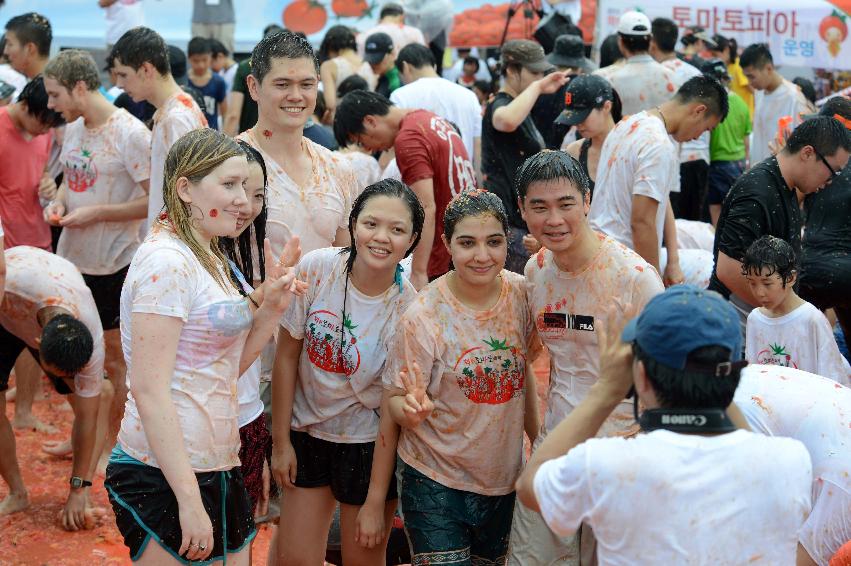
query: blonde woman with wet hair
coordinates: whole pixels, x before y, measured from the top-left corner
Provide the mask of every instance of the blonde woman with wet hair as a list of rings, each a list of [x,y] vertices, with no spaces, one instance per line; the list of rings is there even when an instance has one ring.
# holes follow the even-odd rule
[[[239,437],[237,417],[237,379],[257,357],[298,288],[292,268],[300,253],[297,237],[287,246],[281,259],[267,270],[264,286],[245,297],[240,294],[217,241],[236,232],[239,212],[249,205],[243,188],[249,174],[245,153],[232,139],[209,128],[188,133],[173,145],[166,160],[163,193],[166,208],[133,258],[121,296],[121,338],[128,370],[129,393],[117,445],[110,459],[105,483],[121,532],[135,562],[155,565],[225,560],[230,564],[249,564],[249,543],[255,535],[252,509],[239,468]]]

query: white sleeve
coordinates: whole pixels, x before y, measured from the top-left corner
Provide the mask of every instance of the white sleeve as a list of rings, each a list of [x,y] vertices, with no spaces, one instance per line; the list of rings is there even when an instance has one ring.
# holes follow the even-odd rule
[[[317,295],[318,288],[322,285],[329,276],[326,259],[327,254],[334,253],[335,248],[323,248],[308,253],[301,259],[296,267],[298,279],[307,283],[307,289],[304,294],[294,297],[281,319],[281,325],[294,339],[299,340],[304,339],[306,321],[311,306]]]
[[[663,206],[667,206],[667,196],[670,189],[677,183],[677,179],[672,178],[672,169],[667,162],[672,158],[668,147],[660,144],[648,143],[642,151],[636,157],[637,167],[633,176],[632,194],[647,196],[658,202]]]
[[[559,536],[567,536],[576,532],[584,519],[588,516],[592,503],[588,480],[590,476],[586,464],[588,455],[585,443],[575,447],[562,457],[544,463],[538,470],[533,481],[534,492],[543,518],[552,531]]]
[[[103,335],[102,333],[97,335],[93,335],[94,345],[92,355],[88,362],[81,371],[74,376],[75,394],[80,397],[86,398],[93,397],[100,394],[104,377],[105,348]]]
[[[123,138],[119,143],[123,143],[123,147],[121,147],[122,159],[127,172],[136,183],[150,179],[151,159],[151,133],[143,123],[135,118],[131,118],[135,121],[130,124]]]
[[[755,335],[757,322],[756,321],[754,313],[756,310],[755,308],[748,316],[746,326],[745,358],[749,363],[757,363],[757,356],[759,344],[755,341],[757,340]]]
[[[132,303],[131,312],[154,314],[181,318],[185,323],[188,319],[197,287],[196,266],[192,265],[193,260],[175,249],[159,248],[152,249],[135,264],[132,285]]]
[[[817,344],[817,366],[819,375],[832,379],[845,386],[851,386],[851,367],[839,350],[828,320],[820,311],[814,311],[812,334]]]

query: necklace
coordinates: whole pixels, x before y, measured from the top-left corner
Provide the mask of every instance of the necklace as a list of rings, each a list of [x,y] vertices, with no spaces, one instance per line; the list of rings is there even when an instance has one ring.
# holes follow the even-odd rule
[[[668,128],[666,119],[659,106],[658,106],[654,108],[656,110],[660,117],[663,122],[664,127],[667,134]]]

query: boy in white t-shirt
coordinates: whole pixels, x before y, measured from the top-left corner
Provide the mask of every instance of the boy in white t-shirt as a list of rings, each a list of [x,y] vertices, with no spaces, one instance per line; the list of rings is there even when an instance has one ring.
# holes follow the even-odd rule
[[[742,269],[752,293],[761,306],[752,310],[747,319],[746,340],[746,359],[752,363],[790,367],[817,374],[848,386],[851,376],[851,366],[839,351],[830,325],[824,314],[811,304],[798,296],[793,288],[797,275],[795,251],[787,241],[771,236],[763,236],[750,245],[743,259]]]
[[[183,91],[175,81],[170,71],[168,49],[164,40],[157,32],[149,28],[140,26],[127,31],[114,45],[107,58],[111,63],[118,85],[136,102],[146,101],[158,109],[153,116],[150,173],[150,186],[146,225],[148,230],[163,212],[163,175],[166,157],[170,148],[179,138],[190,131],[206,127],[207,120],[192,96]]]
[[[583,521],[594,529],[599,564],[676,564],[737,565],[745,563],[795,565],[798,533],[811,508],[812,466],[805,445],[794,439],[769,437],[736,428],[725,410],[733,399],[744,362],[735,360],[742,346],[737,313],[719,294],[680,284],[651,300],[640,316],[630,322],[622,332],[612,316],[597,337],[602,340],[600,377],[582,403],[554,430],[532,456],[517,485],[520,502],[541,513],[556,534],[572,534]],[[636,393],[634,411],[644,433],[632,438],[593,438],[602,424],[633,388]],[[639,417],[639,402],[644,409]]]
[[[799,565],[811,564],[826,565],[846,541],[851,541],[851,411],[851,389],[840,386],[830,379],[786,367],[751,365],[744,369],[734,399],[736,405],[753,431],[772,436],[791,437],[803,443],[810,454],[813,470],[813,508],[798,534],[799,546]],[[805,560],[802,553],[806,553],[812,561]],[[840,560],[838,564],[851,564]]]

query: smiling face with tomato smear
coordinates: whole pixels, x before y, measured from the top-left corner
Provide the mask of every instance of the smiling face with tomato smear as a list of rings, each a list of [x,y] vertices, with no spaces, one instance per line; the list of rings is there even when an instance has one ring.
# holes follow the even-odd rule
[[[249,76],[248,83],[250,94],[257,103],[261,121],[273,124],[277,127],[299,129],[304,127],[315,108],[318,90],[319,79],[313,59],[307,57],[291,58],[275,57],[270,60],[269,70],[260,82],[253,76]]]

